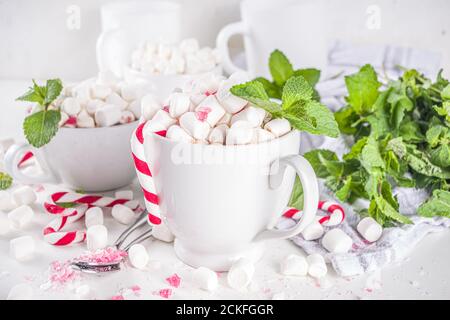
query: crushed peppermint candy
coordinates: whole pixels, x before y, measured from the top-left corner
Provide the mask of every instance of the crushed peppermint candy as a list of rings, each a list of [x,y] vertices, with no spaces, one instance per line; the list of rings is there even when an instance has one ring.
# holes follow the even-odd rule
[[[164,288],[166,289],[162,289],[155,293],[154,294],[166,299],[170,298],[173,292],[172,289],[168,288]]]
[[[109,247],[97,250],[93,252],[88,252],[74,259],[74,261],[80,261],[92,263],[115,263],[120,262],[127,256],[127,252],[117,249],[113,247]]]
[[[70,262],[53,261],[50,265],[49,276],[49,281],[54,285],[60,285],[58,286],[64,285],[67,283],[71,282],[77,278],[78,274],[75,270],[71,267]]]
[[[180,286],[181,280],[181,279],[177,274],[173,274],[173,275],[167,278],[166,279],[170,286],[177,288]]]

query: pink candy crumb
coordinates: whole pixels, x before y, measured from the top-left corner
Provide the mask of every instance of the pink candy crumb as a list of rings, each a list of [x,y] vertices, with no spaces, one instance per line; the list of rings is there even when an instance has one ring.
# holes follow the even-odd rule
[[[166,279],[170,286],[177,288],[180,286],[181,280],[181,279],[177,274],[173,274],[173,275],[167,278]]]
[[[172,289],[168,288],[164,289],[162,289],[158,292],[159,296],[160,296],[167,299],[172,295]]]
[[[204,122],[207,118],[209,113],[211,112],[211,108],[207,107],[200,107],[195,113],[198,120]]]

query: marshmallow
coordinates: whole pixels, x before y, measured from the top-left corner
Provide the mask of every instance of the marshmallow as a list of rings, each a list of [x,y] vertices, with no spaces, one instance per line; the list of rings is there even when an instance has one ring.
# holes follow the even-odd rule
[[[106,104],[106,105],[99,109],[95,112],[95,121],[99,126],[103,127],[107,127],[112,126],[116,124],[120,121],[122,114],[120,109],[118,106],[110,104]]]
[[[145,248],[142,244],[133,244],[128,251],[128,254],[129,260],[132,266],[138,269],[143,270],[146,266],[147,265],[149,260],[149,256],[146,249]]]
[[[190,39],[185,39],[181,41],[179,45],[179,49],[185,54],[193,53],[199,50],[199,44],[197,39],[193,38],[188,38]]]
[[[322,246],[330,252],[333,253],[345,253],[349,251],[352,247],[353,242],[351,238],[343,231],[340,229],[336,228],[329,231],[323,236],[322,241]]]
[[[231,123],[232,114],[228,113],[225,113],[223,117],[218,121],[217,125],[222,124],[226,124],[228,127]]]
[[[6,235],[10,232],[12,225],[11,221],[7,217],[2,214],[0,214],[0,236],[2,236]]]
[[[193,279],[195,284],[202,289],[208,291],[214,291],[218,285],[218,278],[216,272],[213,271],[205,267],[200,267],[195,270],[194,269]]]
[[[87,245],[88,250],[94,251],[92,250],[102,249],[106,247],[108,243],[108,232],[107,228],[103,225],[93,225],[88,228],[86,233]]]
[[[33,203],[37,201],[37,197],[35,193],[31,187],[27,186],[24,186],[19,188],[12,192],[12,196],[14,200],[17,205],[28,205]]]
[[[199,120],[195,112],[187,112],[181,116],[179,120],[180,126],[190,134],[194,138],[198,140],[205,140],[208,136],[211,129],[208,122]]]
[[[160,43],[158,46],[157,50],[158,56],[162,58],[166,58],[166,59],[170,57],[172,52],[172,48],[166,44]]]
[[[87,228],[88,228],[95,225],[103,225],[103,210],[99,207],[90,207],[85,213],[85,224]]]
[[[18,284],[11,288],[6,299],[7,300],[31,300],[33,296],[33,291],[32,287],[28,284]]]
[[[58,124],[59,128],[60,127],[64,126],[67,121],[69,120],[69,116],[63,111],[61,111],[60,114],[61,114],[61,118]]]
[[[291,131],[291,127],[289,122],[288,120],[279,118],[280,119],[274,119],[268,122],[264,127],[264,129],[268,130],[270,132],[276,137],[280,137]]]
[[[170,139],[174,141],[178,141],[183,142],[181,141],[193,143],[194,141],[193,137],[188,134],[184,129],[177,125],[173,125],[167,130],[166,137],[166,138]]]
[[[90,89],[90,93],[92,97],[91,98],[104,100],[105,99],[112,93],[112,89],[108,86],[100,84],[94,84]]]
[[[84,81],[75,86],[72,90],[73,97],[75,97],[80,105],[84,105],[92,98],[90,92],[90,86],[92,81],[90,79],[86,81]],[[74,115],[76,114],[71,114]]]
[[[135,100],[129,104],[128,109],[130,111],[134,114],[135,118],[138,119],[141,117],[141,104],[140,100]]]
[[[263,109],[251,106],[248,106],[238,113],[234,114],[232,117],[231,121],[231,125],[235,122],[240,120],[247,121],[252,124],[252,126],[256,128],[261,126],[265,117],[266,117],[266,113]]]
[[[226,113],[224,109],[217,100],[214,95],[210,95],[203,100],[195,109],[196,112],[201,118],[202,114],[211,127],[214,127],[218,122]]]
[[[314,221],[306,227],[301,233],[304,239],[308,241],[314,240],[318,239],[322,237],[324,233],[324,229],[322,225],[318,222]]]
[[[144,119],[149,120],[153,118],[157,111],[162,109],[162,106],[155,96],[151,94],[149,94],[144,96],[141,100],[141,113],[144,118]]]
[[[123,199],[132,200],[134,195],[132,190],[120,190],[115,192],[115,198],[119,199]]]
[[[313,277],[316,278],[320,278],[324,277],[327,273],[327,267],[324,258],[319,254],[312,254],[308,256],[307,256],[306,260],[308,264],[308,274]]]
[[[120,86],[120,90],[122,98],[127,101],[130,102],[140,99],[143,95],[144,89],[144,85],[139,83],[140,84],[138,84],[125,83]]]
[[[86,284],[78,286],[75,290],[75,295],[76,295],[78,299],[84,300],[92,298],[91,297],[91,289],[89,285]]]
[[[217,92],[220,84],[221,78],[211,72],[205,74],[197,77],[190,83],[190,88],[186,88],[186,90],[195,96],[200,94],[202,97],[193,98],[197,100],[202,100],[208,96],[212,95]],[[202,101],[198,101],[197,105]]]
[[[256,128],[255,131],[256,141],[259,143],[261,143],[269,141],[275,139],[275,136],[270,132],[264,129],[260,128]]]
[[[0,211],[9,211],[15,209],[17,206],[12,196],[6,191],[0,190]]]
[[[81,107],[80,103],[77,98],[73,97],[69,97],[65,99],[62,104],[62,109],[66,114],[71,115],[76,115],[81,111]]]
[[[243,290],[249,285],[252,280],[254,273],[255,269],[253,263],[246,259],[241,258],[233,264],[228,272],[227,279],[228,285],[232,288],[238,290]]]
[[[169,113],[172,118],[177,118],[179,117],[186,112],[189,111],[191,103],[192,103],[188,94],[184,93],[176,92],[171,95],[169,99]]]
[[[170,243],[171,242],[173,242],[175,238],[174,236],[166,224],[160,223],[162,224],[156,225],[155,224],[152,228],[152,233],[153,237],[159,240]]]
[[[95,115],[95,112],[99,109],[105,105],[104,101],[97,99],[92,99],[87,102],[85,108],[86,112],[90,115]]]
[[[228,126],[224,124],[218,126],[213,128],[210,133],[208,137],[208,142],[212,144],[224,144],[228,129]]]
[[[19,229],[23,228],[25,226],[32,221],[34,215],[34,211],[27,205],[23,205],[15,209],[8,214],[8,218],[11,222],[11,224],[14,228]]]
[[[122,111],[120,121],[118,121],[122,124],[131,123],[131,122],[135,121],[135,117],[133,113],[131,111],[125,110],[126,111]]]
[[[135,213],[128,207],[121,204],[116,204],[112,209],[111,213],[114,219],[118,221],[119,223],[127,225],[134,221],[135,217]]]
[[[216,96],[219,101],[228,113],[234,114],[242,110],[248,103],[247,101],[241,98],[234,95],[230,92],[231,87],[239,83],[235,81],[229,79],[223,80],[217,91]]]
[[[164,129],[166,130],[171,126],[177,122],[177,120],[173,118],[169,115],[169,113],[164,110],[160,109],[162,110],[158,110],[152,119],[152,121],[156,122],[161,124]]]
[[[305,276],[308,272],[308,264],[305,258],[305,257],[293,254],[292,254],[283,259],[283,260],[280,264],[280,270],[283,275],[292,276]]]
[[[12,257],[19,261],[24,261],[28,260],[32,257],[35,250],[35,244],[34,239],[30,236],[23,236],[10,240],[10,253]]]
[[[226,138],[226,145],[243,145],[252,143],[254,140],[254,136],[255,132],[253,128],[249,128],[244,126],[240,126],[240,122],[238,126],[233,126],[228,130]]]
[[[78,114],[76,122],[77,123],[77,127],[82,128],[94,128],[95,126],[95,122],[93,118],[84,110]]]
[[[374,242],[378,240],[381,236],[383,231],[381,225],[375,220],[371,217],[365,217],[359,222],[357,226],[357,230],[363,238],[370,242]]]
[[[120,95],[115,92],[113,92],[107,96],[105,100],[105,101],[107,104],[111,104],[117,106],[122,110],[126,109],[127,105],[128,107],[128,102],[123,99]]]

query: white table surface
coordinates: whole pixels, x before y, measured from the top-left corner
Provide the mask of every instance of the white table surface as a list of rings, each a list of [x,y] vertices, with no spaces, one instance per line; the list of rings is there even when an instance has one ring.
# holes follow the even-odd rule
[[[329,274],[319,282],[309,277],[285,277],[279,274],[279,262],[287,255],[293,253],[302,254],[302,250],[287,240],[277,240],[268,242],[265,254],[257,265],[254,279],[248,290],[241,292],[230,289],[226,283],[226,274],[221,274],[219,280],[219,288],[211,294],[194,287],[192,280],[192,268],[184,264],[175,256],[172,245],[149,239],[143,243],[148,250],[151,260],[147,270],[140,271],[125,264],[120,272],[102,276],[83,275],[77,280],[59,288],[46,290],[41,286],[47,282],[49,264],[56,260],[64,261],[73,258],[86,250],[85,243],[71,247],[53,247],[44,242],[42,238],[42,228],[52,219],[43,211],[41,203],[50,191],[61,189],[56,186],[46,186],[46,191],[38,193],[39,198],[38,203],[34,205],[35,213],[34,221],[23,230],[13,232],[6,236],[0,238],[0,299],[5,299],[12,286],[21,283],[28,283],[34,288],[34,299],[75,299],[74,289],[81,284],[88,284],[93,292],[93,299],[108,299],[122,290],[138,284],[142,289],[139,296],[130,295],[129,299],[162,299],[153,292],[170,287],[164,280],[176,272],[182,279],[181,286],[173,291],[172,299],[271,299],[274,294],[283,292],[286,299],[450,299],[450,278],[447,273],[450,268],[450,234],[449,230],[427,236],[411,253],[409,257],[400,264],[392,265],[381,270],[381,287],[371,286],[373,275],[364,275],[348,279],[337,277],[329,265]],[[29,83],[20,81],[0,81],[0,138],[13,137],[22,141],[21,124],[26,108],[15,102],[14,98],[24,92]],[[20,235],[32,235],[36,241],[37,247],[35,256],[27,262],[18,262],[9,256],[9,240]],[[112,219],[108,211],[104,222],[108,228],[111,243],[125,227]],[[131,187],[138,194],[136,181]],[[82,222],[77,224],[81,228]]]

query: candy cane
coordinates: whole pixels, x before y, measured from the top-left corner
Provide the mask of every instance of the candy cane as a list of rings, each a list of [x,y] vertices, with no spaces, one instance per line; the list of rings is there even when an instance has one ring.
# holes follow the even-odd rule
[[[68,203],[83,204],[91,206],[106,207],[110,208],[118,204],[121,204],[126,206],[133,210],[137,210],[139,206],[139,202],[135,200],[123,199],[117,199],[110,197],[95,195],[82,194],[69,192],[58,192],[51,195],[51,200],[55,203]]]
[[[161,136],[165,137],[167,131],[163,130],[158,131],[149,129],[148,124],[152,122],[142,122],[133,133],[131,138],[132,154],[139,182],[143,191],[146,207],[149,213],[148,218],[148,223],[157,225],[161,223],[159,201],[151,171],[149,165],[145,159],[144,148],[144,130],[147,129]]]
[[[344,210],[338,203],[329,201],[319,201],[318,209],[327,212],[327,215],[323,217],[319,220],[319,223],[325,226],[334,226],[339,224],[343,222],[345,218],[345,214]],[[282,215],[287,218],[291,218],[297,220],[301,218],[302,212],[297,209],[293,208],[288,208]]]
[[[29,160],[34,156],[33,152],[29,151],[27,152],[23,155],[21,159],[16,166],[21,167]]]

